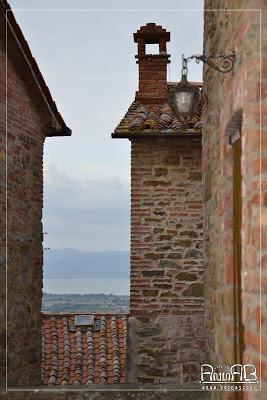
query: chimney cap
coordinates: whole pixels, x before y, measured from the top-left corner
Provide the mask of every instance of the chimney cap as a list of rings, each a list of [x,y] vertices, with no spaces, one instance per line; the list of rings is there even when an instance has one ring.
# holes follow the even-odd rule
[[[140,28],[137,32],[133,34],[134,38],[134,42],[136,42],[136,43],[141,39],[147,44],[152,44],[159,43],[159,39],[164,39],[166,43],[170,41],[170,32],[168,32],[161,26],[154,23],[148,23],[145,25],[140,27]]]

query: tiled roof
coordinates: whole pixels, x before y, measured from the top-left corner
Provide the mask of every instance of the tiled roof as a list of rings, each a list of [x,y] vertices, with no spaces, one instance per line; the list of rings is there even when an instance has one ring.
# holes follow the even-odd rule
[[[75,314],[60,314],[42,313],[42,377],[43,383],[47,385],[85,384],[125,383],[126,335],[127,315],[95,314],[83,314],[81,315],[91,317],[91,325],[75,325]]]
[[[170,102],[166,102],[161,105],[144,105],[135,100],[131,105],[123,118],[115,129],[114,134],[120,134],[128,132],[129,136],[137,132],[150,133],[169,133],[173,134],[183,132],[190,132],[201,133],[202,124],[201,115],[201,103],[199,109],[200,111],[191,117],[185,118],[181,116],[178,116],[171,106]],[[176,84],[168,84],[169,88]]]

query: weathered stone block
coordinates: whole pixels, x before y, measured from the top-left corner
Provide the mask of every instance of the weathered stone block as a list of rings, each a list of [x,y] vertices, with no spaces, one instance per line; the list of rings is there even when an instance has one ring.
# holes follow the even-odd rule
[[[145,271],[142,271],[142,275],[145,277],[163,277],[164,275],[164,271],[162,270],[149,270]]]
[[[168,253],[167,256],[168,258],[175,259],[179,260],[182,259],[182,254],[177,252],[178,253]]]
[[[202,252],[201,252],[197,250],[191,249],[187,251],[185,255],[185,258],[202,258],[203,256]]]
[[[158,290],[143,290],[142,292],[143,296],[148,297],[156,297],[158,294]]]
[[[155,176],[159,177],[162,176],[167,176],[168,174],[168,169],[166,168],[155,168]]]
[[[188,175],[189,180],[196,181],[201,181],[202,179],[202,172],[193,172],[189,173],[189,177]]]
[[[190,230],[192,231],[183,231],[179,233],[181,234],[179,235],[188,237],[192,238],[196,238],[198,237],[198,233],[196,231]]]
[[[179,240],[175,242],[175,245],[181,247],[185,247],[187,248],[191,246],[192,242],[189,240]]]
[[[141,329],[136,331],[136,334],[142,337],[152,337],[158,335],[160,335],[161,332],[160,329],[156,328],[153,326],[146,326],[142,328]]]
[[[159,263],[159,267],[161,268],[165,268],[163,269],[168,270],[170,268],[176,267],[174,266],[176,265],[174,261],[165,260],[161,260]]]
[[[203,296],[203,284],[201,283],[193,283],[189,285],[187,289],[182,292],[184,297],[185,296],[199,297]]]
[[[171,241],[173,237],[174,236],[170,235],[166,234],[167,235],[160,235],[159,238],[160,241]]]
[[[144,237],[144,242],[151,242],[153,240],[153,236],[148,236]]]
[[[164,232],[164,228],[154,228],[153,231],[154,234],[156,234]]]
[[[169,284],[165,284],[161,283],[163,284],[156,284],[152,285],[156,288],[163,289],[171,289],[172,287],[173,286]]]
[[[154,260],[158,260],[164,258],[164,254],[148,253],[143,255],[145,256],[144,257],[147,259]]]
[[[187,281],[194,281],[198,279],[198,278],[197,274],[189,272],[183,271],[179,273],[174,277],[178,280]]]

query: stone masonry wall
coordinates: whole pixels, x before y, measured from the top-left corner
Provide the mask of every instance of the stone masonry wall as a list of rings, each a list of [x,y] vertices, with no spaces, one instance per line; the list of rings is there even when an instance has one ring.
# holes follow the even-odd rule
[[[0,279],[0,355],[1,353],[0,362],[0,387],[5,387],[5,336],[6,328],[5,321],[6,317],[5,312],[5,298],[6,294],[5,289],[5,240],[6,225],[5,212],[6,208],[5,199],[5,194],[6,192],[5,185],[5,118],[6,111],[4,102],[5,96],[5,80],[0,79],[0,206],[1,210],[0,215],[0,271],[2,279]],[[1,53],[0,72],[0,78],[5,76],[5,67],[2,50],[0,49]]]
[[[266,307],[267,296],[266,291],[267,239],[265,227],[262,231],[262,246],[260,255],[260,204],[262,200],[262,222],[266,223],[267,185],[267,161],[266,120],[264,116],[266,112],[266,76],[267,72],[266,43],[266,21],[262,26],[262,80],[260,84],[260,11],[241,11],[248,9],[264,9],[264,1],[223,1],[205,0],[205,11],[204,53],[210,55],[231,53],[234,48],[237,54],[233,72],[222,74],[208,67],[204,67],[204,88],[207,94],[207,103],[204,111],[203,136],[203,167],[205,211],[204,236],[204,257],[205,271],[204,288],[206,304],[206,327],[209,358],[213,364],[228,365],[234,363],[234,273],[233,250],[233,180],[232,176],[233,160],[232,148],[229,144],[227,134],[227,125],[236,112],[240,110],[243,114],[241,138],[242,148],[242,257],[241,283],[242,313],[244,329],[244,349],[243,363],[252,363],[257,367],[258,377],[260,372],[260,325],[262,325],[262,346],[261,350],[262,364],[262,382],[267,381],[267,345],[266,338],[267,332],[266,315],[260,307],[260,285],[262,289],[262,305]],[[263,392],[248,392],[243,394],[245,399],[254,399],[263,398]],[[262,135],[260,139],[260,87],[263,95],[262,110]],[[262,161],[262,198],[260,198],[260,140]],[[216,398],[232,398],[230,394],[217,393]],[[260,260],[262,264],[262,280],[260,284]],[[262,21],[266,20],[266,13],[262,13]],[[223,11],[208,11],[219,8]]]
[[[181,138],[132,140],[131,173],[131,278],[129,333],[128,338],[128,382],[133,383],[157,383],[199,380],[199,365],[204,355],[203,288],[202,280],[203,270],[202,244],[203,224],[202,180],[201,167],[201,139],[196,143]]]
[[[8,58],[7,95],[7,300],[8,382],[8,386],[40,385],[41,345],[41,333],[40,316],[42,292],[42,203],[43,175],[42,165],[43,147],[45,136],[42,130],[43,123],[34,104],[30,99],[27,89],[13,65]],[[5,161],[6,142],[5,127],[5,48],[0,43],[0,59],[1,139],[2,143],[1,174],[1,221],[5,222],[6,196]],[[5,300],[5,230],[1,231],[1,321],[5,320],[4,310]],[[1,322],[0,330],[1,372],[1,386],[5,386],[5,343],[6,335],[5,324]]]

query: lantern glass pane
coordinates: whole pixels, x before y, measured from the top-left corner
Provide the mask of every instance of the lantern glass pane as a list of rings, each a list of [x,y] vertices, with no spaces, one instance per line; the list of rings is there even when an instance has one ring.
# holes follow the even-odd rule
[[[188,114],[190,111],[191,101],[192,103],[193,97],[194,92],[176,92],[175,95],[175,99],[178,110],[180,113],[184,113]]]

